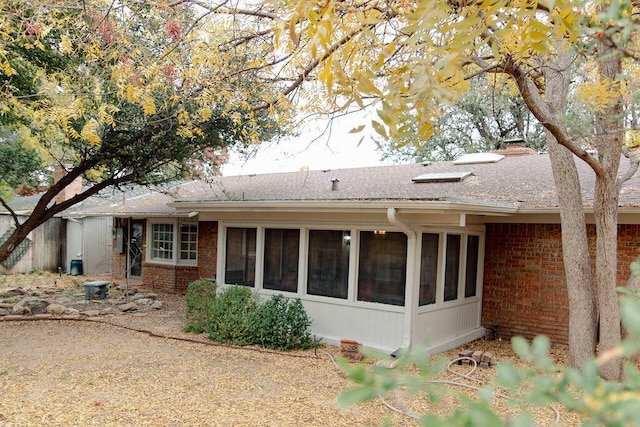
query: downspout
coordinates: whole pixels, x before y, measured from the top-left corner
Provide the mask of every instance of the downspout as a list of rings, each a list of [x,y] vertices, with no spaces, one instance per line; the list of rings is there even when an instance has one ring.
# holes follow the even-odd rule
[[[416,255],[415,251],[417,238],[417,233],[405,223],[400,220],[397,216],[397,209],[392,207],[387,209],[387,218],[390,224],[394,225],[407,235],[408,239],[407,258],[407,276],[405,292],[405,306],[404,331],[403,341],[401,348],[410,349],[412,344],[413,329],[415,324],[416,306],[415,301],[416,287],[414,283],[416,263]]]

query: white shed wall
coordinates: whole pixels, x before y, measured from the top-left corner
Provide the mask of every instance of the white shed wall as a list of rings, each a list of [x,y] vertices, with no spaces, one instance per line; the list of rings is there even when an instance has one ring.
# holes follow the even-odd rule
[[[85,218],[68,220],[67,231],[67,256],[65,270],[69,271],[71,259],[81,259],[83,262],[83,270],[85,275],[104,274],[111,273],[112,267],[112,217],[87,217]]]

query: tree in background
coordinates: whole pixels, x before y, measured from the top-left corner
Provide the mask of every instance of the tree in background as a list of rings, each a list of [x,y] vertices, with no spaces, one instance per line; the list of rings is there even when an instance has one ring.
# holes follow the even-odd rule
[[[266,74],[256,65],[265,58],[272,46],[260,43],[250,43],[232,29],[233,21],[228,15],[220,15],[184,2],[94,1],[53,0],[38,2],[18,0],[0,0],[0,121],[6,131],[1,138],[2,160],[21,158],[2,171],[1,182],[12,187],[34,176],[45,174],[55,165],[65,168],[65,175],[47,189],[29,217],[21,223],[11,209],[16,229],[0,246],[0,261],[4,260],[29,232],[56,214],[109,186],[131,183],[149,185],[212,171],[226,148],[256,143],[277,137],[287,130],[290,115],[287,101],[280,98],[282,83],[272,74]],[[82,192],[65,201],[55,202],[56,195],[79,176],[88,185]],[[34,149],[28,149],[24,141],[29,141]],[[2,197],[3,207],[10,208]]]
[[[483,152],[506,148],[504,140],[521,139],[523,145],[539,151],[545,151],[546,143],[543,127],[528,109],[518,94],[517,88],[503,77],[480,75],[470,80],[471,88],[455,105],[443,107],[443,114],[436,120],[434,133],[425,141],[420,141],[416,132],[399,138],[399,143],[392,139],[380,143],[383,159],[393,159],[400,162],[445,161],[453,160],[466,153]]]

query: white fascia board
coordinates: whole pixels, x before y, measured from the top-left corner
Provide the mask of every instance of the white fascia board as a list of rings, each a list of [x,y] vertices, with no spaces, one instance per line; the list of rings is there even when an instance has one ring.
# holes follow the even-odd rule
[[[369,201],[310,201],[222,201],[208,202],[204,201],[194,202],[172,202],[167,205],[179,212],[186,212],[197,211],[201,212],[268,211],[295,212],[360,212],[364,210],[380,210],[385,212],[389,208],[395,208],[400,212],[422,213],[470,213],[480,215],[511,215],[518,212],[518,207],[510,205],[500,205],[477,203],[465,203],[445,201],[391,200]]]

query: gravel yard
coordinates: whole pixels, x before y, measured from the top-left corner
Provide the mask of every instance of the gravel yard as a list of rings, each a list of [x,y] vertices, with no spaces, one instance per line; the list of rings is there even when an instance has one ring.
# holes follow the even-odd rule
[[[146,426],[244,426],[347,426],[380,425],[387,421],[397,426],[416,425],[408,416],[392,411],[379,400],[344,409],[337,407],[336,396],[351,384],[335,367],[327,353],[336,355],[339,349],[324,345],[317,351],[283,353],[215,345],[202,336],[183,333],[184,297],[162,294],[163,309],[140,313],[112,314],[79,320],[0,321],[0,426]],[[409,402],[413,411],[445,413],[454,409],[455,399],[446,397],[434,408],[426,399],[412,398]],[[514,360],[507,343],[478,341],[473,349],[492,350],[497,361]],[[541,410],[538,419],[541,425],[552,425],[553,413],[549,410]],[[480,369],[476,375],[482,381],[489,380],[494,369]],[[514,414],[505,401],[496,404],[506,417]],[[563,415],[561,425],[579,425],[576,417]],[[566,358],[564,349],[558,349],[557,358]]]

